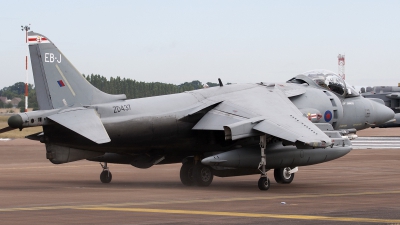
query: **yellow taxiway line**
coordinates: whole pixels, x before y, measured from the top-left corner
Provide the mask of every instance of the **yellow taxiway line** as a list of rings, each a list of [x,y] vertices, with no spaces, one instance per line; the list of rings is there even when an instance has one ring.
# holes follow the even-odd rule
[[[353,196],[370,195],[400,194],[400,190],[391,190],[393,191],[371,192],[341,193],[323,194],[307,194],[287,196],[276,196],[229,198],[207,199],[175,200],[165,201],[156,201],[123,203],[90,205],[78,205],[50,206],[7,208],[0,208],[0,212],[34,211],[49,210],[61,210],[65,209],[70,210],[81,210],[104,211],[136,212],[145,213],[159,213],[170,214],[193,215],[225,216],[232,217],[263,218],[288,219],[326,221],[368,223],[383,223],[400,224],[400,219],[386,219],[364,218],[342,217],[315,216],[311,215],[300,215],[278,214],[251,213],[235,212],[216,212],[208,211],[186,210],[153,209],[143,208],[127,208],[125,207],[138,206],[184,204],[226,202],[241,201],[264,200],[271,200],[278,199],[282,200],[287,199],[312,198],[323,197]]]
[[[187,215],[199,215],[218,216],[239,217],[262,218],[288,219],[306,220],[329,221],[341,222],[374,223],[387,223],[398,224],[400,223],[400,219],[385,219],[363,218],[341,217],[315,216],[309,215],[297,215],[275,214],[249,213],[231,212],[217,212],[207,211],[185,210],[177,210],[159,209],[137,208],[120,208],[100,207],[94,208],[76,208],[74,209],[83,210],[106,211],[133,212],[148,213],[178,214]]]
[[[229,202],[240,201],[268,200],[273,200],[277,199],[282,200],[293,199],[310,198],[331,197],[356,196],[371,195],[400,194],[400,190],[391,190],[393,191],[369,192],[342,193],[322,194],[310,194],[288,195],[283,196],[281,195],[276,196],[254,197],[225,198],[205,199],[174,200],[158,201],[135,202],[115,203],[107,203],[92,205],[81,205],[45,206],[22,207],[8,208],[0,208],[0,212],[26,211],[55,210],[66,209],[87,208],[110,207],[125,207],[138,206],[161,205],[183,204],[204,203]]]

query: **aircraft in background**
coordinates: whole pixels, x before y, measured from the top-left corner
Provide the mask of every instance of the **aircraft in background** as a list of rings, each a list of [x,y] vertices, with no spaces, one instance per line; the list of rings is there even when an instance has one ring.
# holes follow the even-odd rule
[[[391,108],[395,113],[395,117],[396,121],[386,123],[378,126],[380,128],[395,127],[399,127],[400,125],[400,85],[399,87],[393,86],[373,86],[375,87],[371,87],[361,88],[361,95],[366,98],[370,98],[381,99],[387,107]],[[371,127],[374,128],[375,126]]]
[[[274,169],[275,180],[279,183],[291,183],[299,167],[329,161],[345,155],[352,150],[351,143],[346,135],[351,137],[358,130],[381,124],[393,119],[394,112],[378,101],[363,98],[335,74],[313,73],[299,75],[284,83],[268,83],[223,85],[219,79],[220,86],[181,93],[154,97],[127,100],[125,95],[110,95],[99,90],[90,84],[47,37],[37,33],[28,32],[29,49],[38,103],[41,110],[17,114],[8,119],[9,127],[0,130],[4,132],[13,129],[37,126],[43,126],[43,132],[27,136],[27,138],[45,143],[47,157],[54,165],[84,159],[100,162],[103,169],[99,179],[104,183],[109,183],[112,178],[108,163],[130,164],[139,168],[147,168],[157,165],[182,162],[180,178],[184,185],[207,186],[211,184],[214,175],[221,177],[255,174],[262,174],[257,185],[262,190],[267,190],[270,186],[270,181],[267,177],[267,170]]]

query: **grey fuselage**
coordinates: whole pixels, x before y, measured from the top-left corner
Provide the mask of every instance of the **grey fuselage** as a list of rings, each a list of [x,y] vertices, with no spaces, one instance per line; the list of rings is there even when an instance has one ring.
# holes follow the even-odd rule
[[[213,102],[226,101],[226,94],[243,93],[260,85],[258,84],[239,84],[203,89],[177,94],[137,99],[123,100],[110,103],[87,106],[96,110],[99,115],[112,142],[99,145],[90,141],[75,133],[56,124],[52,126],[44,126],[44,130],[48,139],[54,144],[80,149],[103,152],[134,154],[150,153],[159,155],[168,154],[169,156],[164,163],[181,161],[184,157],[201,153],[226,151],[238,146],[252,145],[259,142],[259,138],[249,138],[236,141],[225,141],[223,131],[200,131],[192,130],[193,127],[207,111],[187,117],[188,113],[198,106],[200,101],[209,100]],[[380,116],[380,108],[385,106],[359,96],[351,98],[340,98],[335,94],[321,88],[307,85],[285,83],[281,85],[288,85],[303,89],[305,93],[289,98],[293,103],[306,116],[308,111],[319,112],[323,115],[317,123],[331,123],[334,129],[347,129],[354,128],[358,130],[367,128],[373,123],[383,123],[389,118]],[[332,113],[330,119],[325,115],[328,111]]]
[[[382,128],[391,127],[399,127],[400,125],[400,87],[394,86],[373,86],[375,87],[370,88],[372,87],[363,88],[361,89],[361,93],[363,97],[371,99],[379,100],[383,101],[386,106],[390,108],[396,113],[395,117],[396,121],[395,121],[377,126],[378,127]],[[372,126],[373,128],[376,126]],[[364,90],[366,89],[367,91]]]

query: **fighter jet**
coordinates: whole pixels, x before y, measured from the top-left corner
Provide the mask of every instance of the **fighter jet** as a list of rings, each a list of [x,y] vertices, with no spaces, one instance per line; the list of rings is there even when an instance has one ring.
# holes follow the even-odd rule
[[[400,96],[399,98],[400,92],[400,86],[375,86],[373,87],[361,88],[361,94],[363,97],[373,99],[371,98],[379,99],[381,99],[377,101],[382,101],[386,106],[390,108],[396,113],[395,116],[395,120],[393,121],[388,121],[387,123],[379,125],[378,127],[380,128],[395,127],[399,127],[400,125]],[[374,128],[375,126],[371,127]]]
[[[259,189],[268,190],[271,184],[266,172],[274,169],[274,178],[279,183],[287,184],[292,182],[298,167],[321,163],[344,156],[352,149],[349,139],[357,130],[384,123],[394,117],[393,111],[379,102],[363,98],[341,79],[334,74],[312,73],[299,75],[284,83],[267,83],[223,85],[221,81],[219,86],[176,94],[128,100],[125,95],[111,95],[103,92],[92,86],[48,38],[38,33],[29,32],[29,49],[37,96],[40,110],[18,114],[10,117],[8,121],[9,126],[0,132],[37,126],[43,126],[43,132],[25,137],[45,143],[47,159],[56,165],[84,159],[101,163],[102,170],[100,177],[101,182],[108,183],[113,179],[107,163],[129,164],[139,168],[148,168],[158,164],[181,163],[180,180],[184,185],[210,186],[214,176],[224,177],[254,174],[261,174],[258,184]]]

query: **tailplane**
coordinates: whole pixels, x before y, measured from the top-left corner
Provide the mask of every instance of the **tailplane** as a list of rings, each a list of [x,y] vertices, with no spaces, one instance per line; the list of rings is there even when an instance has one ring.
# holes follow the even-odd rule
[[[126,99],[126,95],[110,95],[99,90],[88,82],[48,38],[40,34],[32,32],[28,33],[29,48],[37,98],[40,110],[54,109],[72,105],[81,106],[103,103]]]

